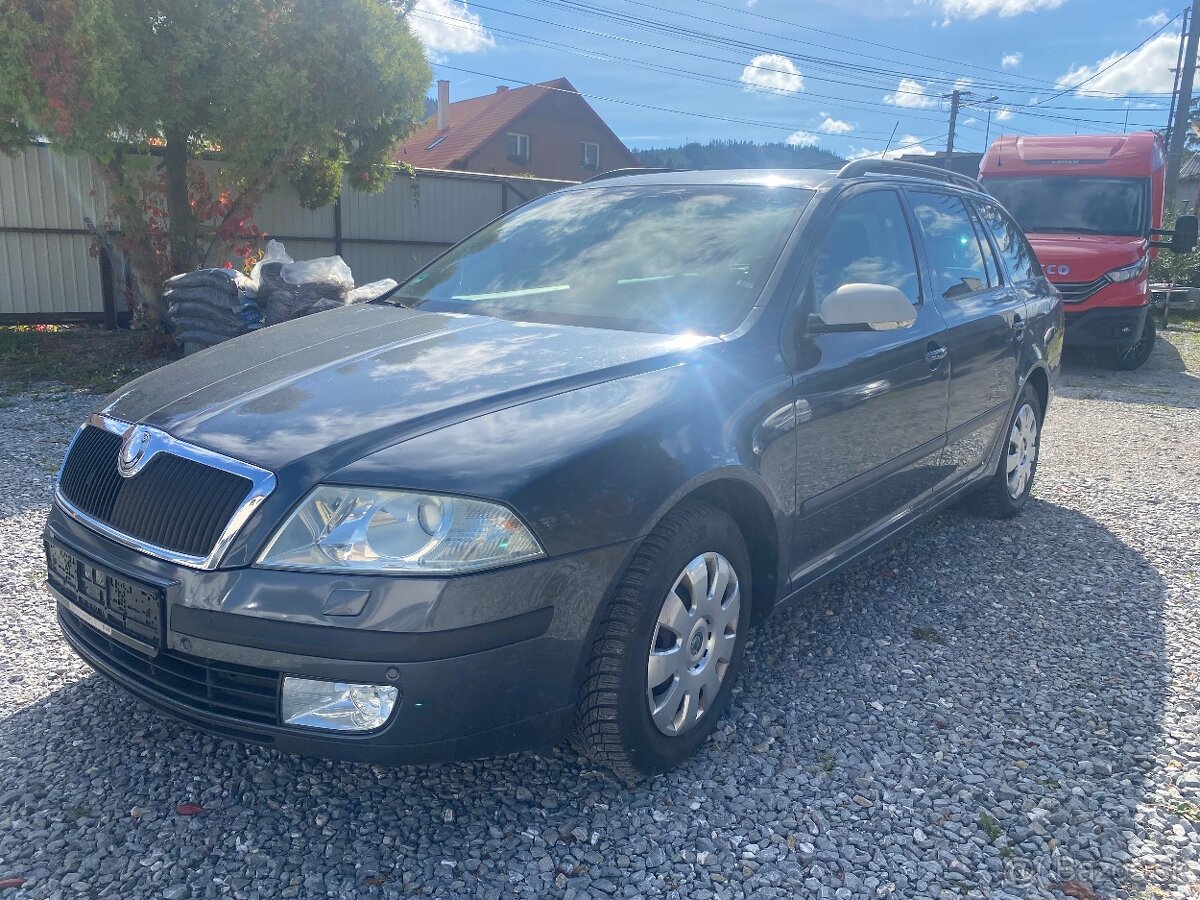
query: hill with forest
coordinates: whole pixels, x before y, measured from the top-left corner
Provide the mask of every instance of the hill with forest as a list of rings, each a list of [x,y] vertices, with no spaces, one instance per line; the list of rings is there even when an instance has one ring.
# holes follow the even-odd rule
[[[700,170],[739,168],[838,168],[845,161],[835,154],[814,146],[796,146],[783,143],[758,143],[750,141],[727,141],[715,140],[705,144],[693,142],[679,147],[642,149],[633,151],[643,166]]]

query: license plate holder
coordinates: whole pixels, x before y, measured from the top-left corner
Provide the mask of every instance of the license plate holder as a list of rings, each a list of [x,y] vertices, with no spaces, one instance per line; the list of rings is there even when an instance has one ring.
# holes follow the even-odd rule
[[[72,614],[105,635],[150,656],[157,655],[163,644],[163,611],[165,604],[165,589],[118,572],[75,553],[54,541],[46,540],[45,545],[49,585]]]

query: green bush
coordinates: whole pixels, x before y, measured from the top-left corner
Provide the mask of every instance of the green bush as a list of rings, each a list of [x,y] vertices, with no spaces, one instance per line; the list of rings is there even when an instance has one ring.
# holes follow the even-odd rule
[[[1156,259],[1152,260],[1149,271],[1151,283],[1171,283],[1200,288],[1200,249],[1186,254],[1175,254],[1165,250],[1159,250]],[[1170,212],[1164,217],[1164,228],[1173,228],[1177,213]]]

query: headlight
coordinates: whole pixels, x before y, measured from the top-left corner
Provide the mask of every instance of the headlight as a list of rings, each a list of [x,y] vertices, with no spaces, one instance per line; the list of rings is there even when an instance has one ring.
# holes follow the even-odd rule
[[[1106,273],[1106,277],[1110,282],[1117,283],[1123,283],[1140,277],[1147,272],[1149,264],[1149,256],[1145,255],[1135,263],[1129,266],[1123,268],[1115,269]]]
[[[535,538],[511,511],[502,505],[472,499],[378,489],[321,485],[313,490],[275,533],[256,564],[276,568],[355,571],[394,574],[456,574],[515,563],[545,555]]]

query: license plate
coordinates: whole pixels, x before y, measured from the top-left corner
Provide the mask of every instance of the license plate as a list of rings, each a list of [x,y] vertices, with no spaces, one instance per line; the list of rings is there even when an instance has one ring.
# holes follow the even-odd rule
[[[165,594],[162,589],[127,577],[76,555],[56,543],[47,541],[45,545],[49,584],[72,613],[106,635],[151,655],[155,654],[162,645],[162,612]]]

